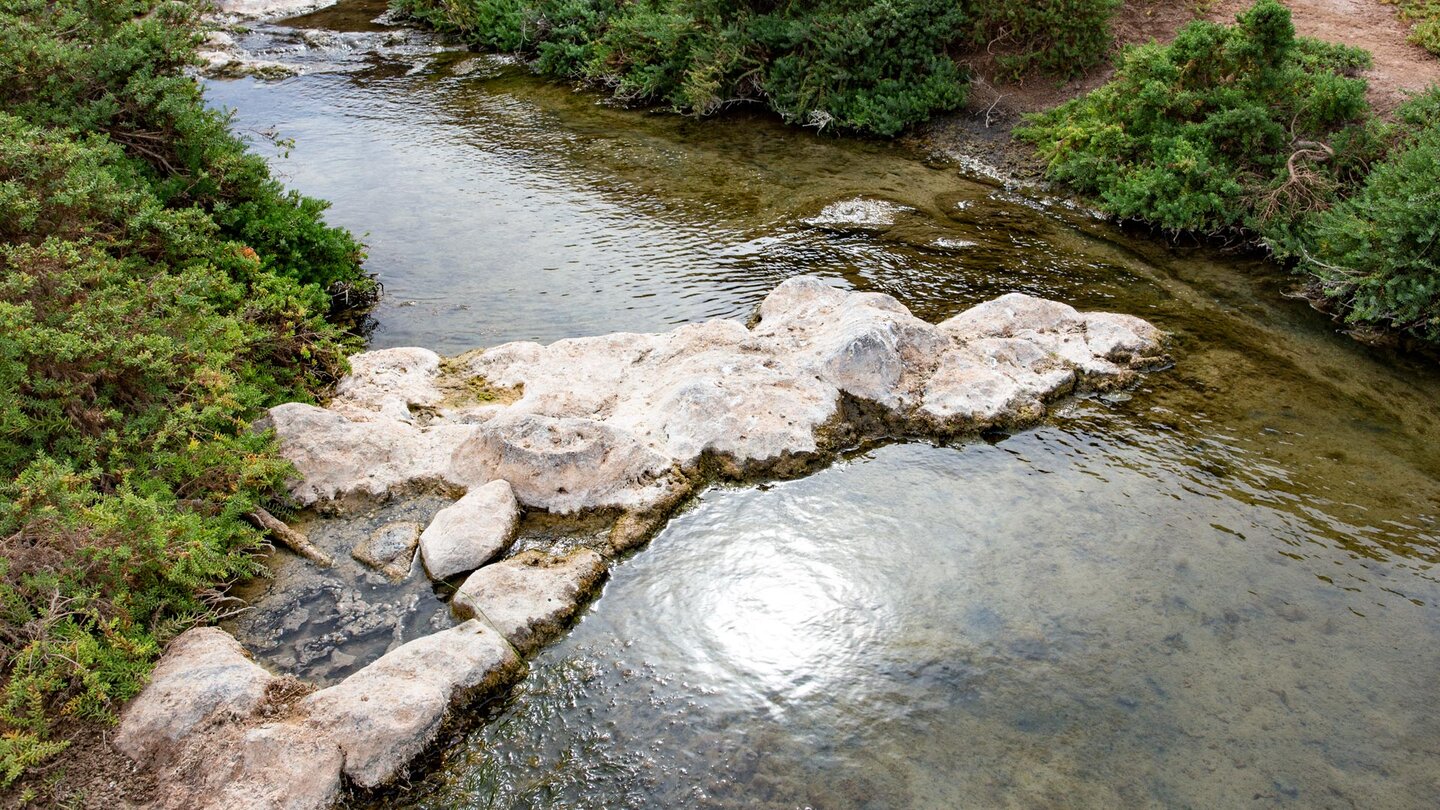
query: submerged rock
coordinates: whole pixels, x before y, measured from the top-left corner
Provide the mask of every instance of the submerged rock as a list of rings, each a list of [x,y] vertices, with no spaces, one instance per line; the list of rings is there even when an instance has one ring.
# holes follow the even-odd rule
[[[511,486],[507,481],[497,480],[469,492],[454,504],[440,511],[421,535],[419,541],[424,565],[430,576],[438,580],[476,569],[500,554],[509,545],[518,524],[519,508]]]
[[[375,531],[353,550],[352,555],[357,560],[379,571],[392,580],[401,580],[408,576],[412,567],[415,549],[420,539],[422,527],[415,522],[404,521],[387,524]]]
[[[870,198],[855,198],[829,204],[813,217],[804,220],[805,224],[824,229],[841,231],[860,230],[884,230],[894,225],[903,214],[914,212],[913,208],[886,200]]]
[[[504,561],[481,569],[470,576],[454,596],[452,607],[461,617],[478,617],[499,631],[521,654],[531,652],[560,633],[575,614],[605,571],[605,561],[596,551],[580,549],[562,557],[536,551],[526,552]]]

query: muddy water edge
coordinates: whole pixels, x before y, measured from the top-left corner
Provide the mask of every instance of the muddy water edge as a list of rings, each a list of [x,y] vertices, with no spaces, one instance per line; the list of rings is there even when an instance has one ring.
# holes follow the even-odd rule
[[[655,331],[706,317],[747,317],[766,291],[794,273],[820,273],[842,287],[888,292],[930,321],[1012,290],[1145,317],[1173,334],[1176,364],[1125,393],[1073,401],[1044,428],[951,446],[895,445],[863,450],[804,480],[711,487],[623,565],[570,634],[534,659],[529,678],[499,703],[470,709],[401,788],[350,799],[354,807],[760,807],[1155,806],[1434,807],[1440,787],[1440,377],[1432,362],[1363,347],[1283,292],[1292,281],[1264,262],[1124,233],[1059,200],[965,176],[954,166],[897,145],[817,136],[742,110],[709,122],[617,108],[530,76],[521,63],[439,47],[424,37],[374,22],[384,3],[356,0],[285,25],[255,25],[243,47],[302,69],[293,79],[208,81],[211,103],[234,109],[241,129],[296,139],[273,163],[295,186],[334,202],[330,220],[365,235],[387,293],[372,344],[456,351],[518,339],[548,340],[620,330]],[[447,586],[430,586],[420,571],[395,584],[347,559],[353,543],[390,522],[425,522],[445,501],[419,498],[341,519],[297,516],[342,562],[324,573],[277,556],[276,577],[245,589],[255,608],[230,625],[271,667],[327,682],[343,676],[399,642],[448,625]],[[529,516],[516,549],[585,543],[604,528]],[[887,202],[875,222],[846,221],[840,202]]]

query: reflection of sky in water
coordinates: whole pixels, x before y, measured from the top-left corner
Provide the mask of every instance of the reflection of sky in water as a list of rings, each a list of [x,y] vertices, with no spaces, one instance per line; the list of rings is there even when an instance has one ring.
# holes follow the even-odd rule
[[[1333,538],[1352,528],[1329,513],[1345,506],[1314,500],[1305,507],[1251,500],[1249,483],[1215,476],[1212,460],[1187,456],[1169,440],[1127,431],[1114,443],[1091,431],[1108,416],[1099,405],[1088,405],[1066,426],[954,449],[913,445],[884,448],[806,479],[759,489],[713,489],[616,574],[603,597],[571,635],[535,660],[533,677],[491,724],[470,734],[405,801],[423,807],[703,807],[1296,806],[1428,807],[1439,794],[1440,592],[1431,573],[1360,564]],[[1348,571],[1345,589],[1327,580]]]

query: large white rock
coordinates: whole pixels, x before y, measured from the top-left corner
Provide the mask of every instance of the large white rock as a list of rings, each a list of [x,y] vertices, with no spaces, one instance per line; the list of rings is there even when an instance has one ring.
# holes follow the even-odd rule
[[[1070,392],[1124,384],[1161,355],[1162,333],[1134,316],[1079,312],[1067,305],[1021,294],[1002,295],[935,326],[919,320],[890,295],[841,291],[814,277],[798,277],[780,284],[759,307],[759,322],[750,328],[732,319],[689,324],[661,334],[621,333],[541,344],[511,343],[444,362],[424,350],[382,350],[354,358],[354,373],[329,411],[287,404],[271,411],[271,421],[302,477],[293,491],[306,504],[359,496],[377,498],[410,486],[434,483],[473,490],[499,478],[508,481],[521,505],[562,513],[599,509],[643,511],[674,502],[707,457],[734,474],[788,473],[877,424],[892,434],[957,434],[995,426],[1020,427],[1044,418],[1047,403]],[[441,391],[507,391],[505,400],[444,396]]]
[[[443,579],[478,568],[498,555],[510,544],[518,523],[519,509],[511,484],[503,480],[497,480],[470,491],[455,503],[437,513],[420,537],[420,548],[425,568],[433,579]]]
[[[449,707],[471,693],[493,689],[518,677],[524,666],[513,647],[490,626],[475,620],[404,644],[339,683],[308,696],[299,705],[313,734],[334,740],[344,753],[344,773],[361,787],[374,787],[394,779],[436,735]]]
[[[281,18],[298,15],[330,6],[335,4],[338,0],[217,0],[218,9],[221,13],[249,19],[274,18]]]
[[[275,722],[211,735],[194,748],[185,752],[182,766],[166,774],[156,806],[168,810],[324,810],[333,806],[341,793],[344,755],[336,741],[295,722]]]
[[[215,726],[249,716],[265,697],[266,691],[275,677],[253,662],[234,638],[220,628],[200,627],[182,633],[169,643],[142,693],[124,710],[114,747],[142,766],[152,767],[178,757],[184,747]]]
[[[564,556],[555,556],[538,551],[530,551],[481,569],[468,577],[453,598],[452,608],[459,616],[480,618],[495,628],[522,654],[531,652],[563,630],[605,571],[605,561],[597,552],[587,549],[578,549]]]

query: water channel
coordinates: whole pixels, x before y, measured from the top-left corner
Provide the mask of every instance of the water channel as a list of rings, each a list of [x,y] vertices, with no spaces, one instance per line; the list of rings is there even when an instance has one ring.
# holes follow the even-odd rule
[[[294,79],[208,81],[211,103],[234,109],[241,128],[296,139],[273,163],[293,186],[334,202],[329,219],[364,235],[386,292],[374,346],[422,345],[447,353],[517,339],[549,340],[618,330],[655,331],[710,316],[744,317],[780,279],[814,272],[843,287],[888,292],[931,321],[1012,290],[1143,316],[1173,334],[1175,364],[1123,394],[1073,401],[1042,428],[955,446],[893,445],[859,452],[806,479],[710,488],[614,574],[573,631],[533,660],[527,681],[450,731],[406,786],[351,800],[356,807],[477,808],[1436,807],[1440,794],[1440,377],[1432,362],[1365,347],[1283,292],[1293,281],[1256,259],[1167,244],[1120,230],[1058,200],[967,177],[947,162],[902,146],[815,135],[742,110],[712,121],[610,107],[592,95],[531,78],[522,63],[434,47],[425,38],[372,22],[384,3],[355,0],[281,28],[257,28],[253,46],[306,68]],[[888,200],[900,211],[892,225],[841,229],[820,217],[827,205],[857,198]]]

